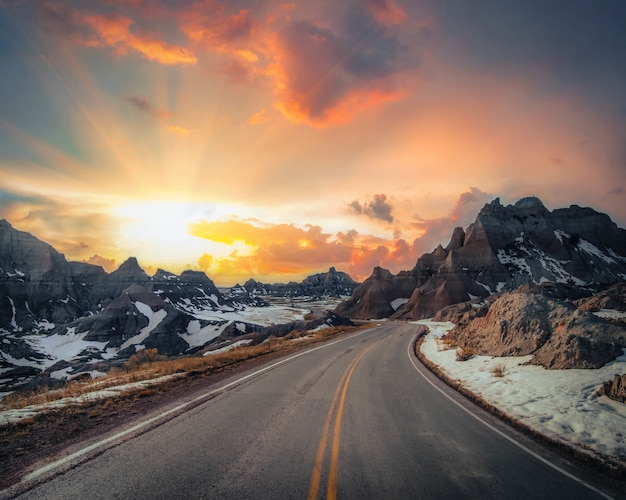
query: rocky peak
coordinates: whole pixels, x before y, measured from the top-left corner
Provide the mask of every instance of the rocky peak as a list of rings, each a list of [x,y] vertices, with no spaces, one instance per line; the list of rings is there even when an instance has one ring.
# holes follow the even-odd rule
[[[371,276],[365,281],[370,280],[390,280],[393,276],[391,272],[387,269],[383,268],[379,266],[375,266],[373,270]]]
[[[125,277],[132,278],[136,278],[140,280],[148,281],[149,277],[141,267],[135,257],[129,257],[124,263],[120,265],[118,269],[112,272],[110,276],[118,278]]]
[[[390,318],[396,319],[429,317],[444,306],[517,288],[523,284],[553,282],[566,291],[575,287],[599,287],[626,280],[626,231],[617,227],[608,216],[587,208],[575,206],[550,212],[537,197],[526,197],[511,205],[503,206],[497,198],[483,207],[472,224],[464,232],[462,228],[455,229],[445,250],[440,244],[433,252],[420,256],[413,270],[393,276],[386,270],[375,268],[372,274],[338,310],[352,318],[384,317],[384,311],[394,310]],[[389,290],[382,282],[393,282],[393,290]],[[375,303],[379,306],[376,317],[373,313]],[[395,307],[401,298],[406,301],[399,307]],[[372,297],[373,293],[382,293],[384,297]],[[574,293],[570,298],[580,298],[580,293]],[[406,290],[412,284],[414,290]]]
[[[462,227],[456,227],[453,231],[453,233],[449,243],[445,248],[446,252],[450,252],[452,250],[457,250],[463,246],[465,241],[465,232]]]
[[[520,212],[526,212],[530,214],[545,214],[549,213],[549,212],[539,198],[532,196],[526,197],[519,200],[514,204],[514,208]]]

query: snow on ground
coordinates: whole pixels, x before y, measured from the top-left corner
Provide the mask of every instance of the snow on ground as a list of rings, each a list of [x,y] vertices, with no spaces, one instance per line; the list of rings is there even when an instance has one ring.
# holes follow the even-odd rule
[[[224,347],[209,351],[205,352],[202,356],[209,356],[230,351],[237,347],[248,345],[253,341],[250,339],[243,339],[245,340],[238,341]]]
[[[613,309],[602,309],[593,313],[593,314],[599,317],[607,319],[626,319],[626,312],[622,311],[618,311]]]
[[[401,306],[407,303],[410,300],[407,298],[397,298],[390,302],[390,305],[393,309],[395,311]]]
[[[156,385],[177,378],[183,377],[185,374],[173,374],[163,376],[153,379],[142,381],[129,383],[92,392],[74,397],[69,397],[45,403],[27,406],[23,408],[0,411],[0,425],[17,422],[25,419],[34,417],[42,412],[77,404],[113,397],[130,390]]]
[[[147,317],[149,322],[147,326],[143,328],[138,334],[125,341],[121,346],[122,350],[134,344],[141,344],[150,334],[163,320],[167,316],[167,312],[164,308],[154,312],[151,307],[141,302],[134,302],[134,305],[140,313]]]
[[[49,358],[30,362],[29,365],[44,368],[51,366],[60,360],[70,360],[79,356],[79,354],[85,350],[90,349],[97,351],[105,351],[106,342],[87,341],[83,339],[89,334],[86,332],[76,333],[76,328],[68,328],[66,334],[62,335],[56,334],[48,336],[36,335],[32,335],[24,337],[35,350],[45,354]]]
[[[191,348],[203,346],[212,340],[218,337],[231,322],[215,325],[208,325],[204,328],[200,328],[200,322],[196,320],[190,322],[187,329],[187,333],[178,335],[187,342]]]
[[[263,326],[270,326],[275,324],[288,323],[302,320],[311,310],[302,307],[279,305],[271,305],[267,307],[247,307],[243,310],[221,311],[204,310],[192,313],[197,318],[212,321],[222,321],[226,320],[233,321],[257,324]]]
[[[626,404],[616,402],[604,396],[600,397],[595,394],[602,382],[613,379],[614,375],[626,373],[626,348],[623,355],[599,369],[591,370],[578,369],[560,370],[546,370],[542,366],[520,366],[533,356],[507,357],[475,356],[464,362],[456,361],[456,349],[442,350],[437,340],[454,326],[450,321],[445,323],[422,320],[414,323],[427,326],[430,330],[421,347],[421,352],[430,360],[437,365],[451,378],[461,381],[464,387],[478,395],[507,414],[543,434],[581,448],[626,460]],[[505,366],[505,374],[501,379],[490,373],[494,366]]]

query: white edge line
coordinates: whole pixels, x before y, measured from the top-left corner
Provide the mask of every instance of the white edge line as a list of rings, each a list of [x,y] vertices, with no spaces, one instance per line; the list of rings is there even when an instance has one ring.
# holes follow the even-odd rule
[[[39,477],[80,458],[89,453],[121,439],[138,431],[174,413],[180,412],[213,395],[224,391],[264,372],[302,356],[307,355],[317,350],[322,349],[353,338],[370,331],[372,329],[367,329],[349,336],[309,349],[278,361],[203,394],[175,407],[170,409],[163,413],[137,424],[130,428],[90,445],[60,459],[50,463],[26,475],[16,486],[22,483],[26,483],[37,480]]]
[[[510,442],[536,459],[567,477],[584,486],[603,497],[611,500],[613,498],[585,481],[579,478],[538,454],[508,435],[498,429],[482,418],[477,415],[457,401],[426,377],[423,372],[419,369],[414,360],[414,356],[411,352],[411,347],[415,345],[417,335],[415,335],[409,344],[407,352],[411,363],[415,369],[429,384],[443,395],[449,400],[468,414],[491,430]]]

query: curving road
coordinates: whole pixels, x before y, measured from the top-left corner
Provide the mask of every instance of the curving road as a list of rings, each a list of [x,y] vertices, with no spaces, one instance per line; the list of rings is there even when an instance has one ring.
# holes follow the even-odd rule
[[[45,472],[52,477],[19,498],[138,498],[155,499],[186,498],[236,499],[373,498],[389,499],[468,498],[602,498],[600,491],[549,465],[549,462],[510,440],[510,431],[481,412],[478,420],[461,407],[470,405],[435,382],[408,354],[416,326],[402,323],[384,323],[378,327],[312,349],[249,374],[208,389],[211,398],[190,409],[174,409],[179,415],[138,435],[112,436],[106,443],[93,445],[89,459],[79,450],[71,461]]]

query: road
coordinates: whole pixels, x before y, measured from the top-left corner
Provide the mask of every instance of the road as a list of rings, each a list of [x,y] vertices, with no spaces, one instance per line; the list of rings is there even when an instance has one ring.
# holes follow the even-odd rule
[[[602,498],[597,492],[511,441],[505,428],[496,422],[486,425],[461,408],[469,403],[457,403],[458,395],[446,396],[418,371],[423,368],[407,354],[416,329],[413,324],[383,323],[378,327],[330,343],[252,373],[245,380],[220,382],[223,389],[212,387],[212,398],[139,435],[109,438],[109,444],[88,460],[82,459],[24,494],[19,498],[108,498],[159,499],[182,498],[238,499],[373,498],[387,499],[520,498]]]

